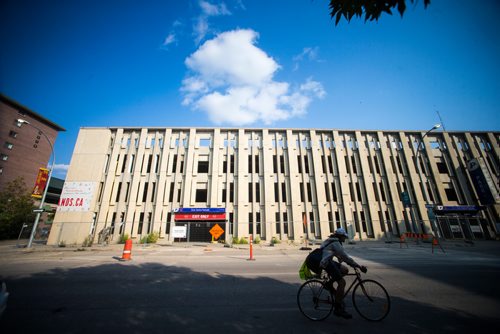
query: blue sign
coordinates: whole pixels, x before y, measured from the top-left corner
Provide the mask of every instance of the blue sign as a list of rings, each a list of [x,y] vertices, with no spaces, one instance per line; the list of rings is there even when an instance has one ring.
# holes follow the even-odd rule
[[[439,205],[435,206],[434,211],[440,212],[443,213],[473,213],[478,211],[482,209],[480,206],[467,205],[461,206],[442,206]]]
[[[495,203],[495,199],[488,184],[488,182],[482,169],[480,161],[476,159],[473,159],[468,162],[468,168],[472,181],[477,192],[479,198],[482,204],[486,205],[490,205]]]
[[[225,208],[177,208],[173,209],[174,214],[175,213],[225,213]]]

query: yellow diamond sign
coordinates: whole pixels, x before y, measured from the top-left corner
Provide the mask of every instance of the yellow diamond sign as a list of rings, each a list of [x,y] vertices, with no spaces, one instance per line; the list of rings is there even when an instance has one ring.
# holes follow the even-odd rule
[[[224,232],[224,230],[219,226],[221,225],[216,224],[210,229],[209,233],[216,239],[218,239]]]

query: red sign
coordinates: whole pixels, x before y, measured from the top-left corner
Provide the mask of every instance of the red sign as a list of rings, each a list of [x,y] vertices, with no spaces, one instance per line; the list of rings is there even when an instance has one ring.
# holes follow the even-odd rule
[[[210,221],[219,220],[224,220],[226,219],[226,215],[225,213],[219,214],[181,214],[177,213],[176,215],[175,213],[175,221],[198,221],[203,220],[201,221],[212,220]]]
[[[45,168],[39,168],[39,172],[31,196],[35,198],[42,198],[43,193],[47,184],[49,170]]]

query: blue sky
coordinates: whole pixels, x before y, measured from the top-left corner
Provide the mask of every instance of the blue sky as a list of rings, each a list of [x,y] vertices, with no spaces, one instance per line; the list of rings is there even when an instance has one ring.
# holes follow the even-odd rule
[[[342,21],[337,26],[329,19],[328,0],[224,0],[149,1],[127,0],[3,0],[0,4],[0,92],[66,128],[55,143],[58,167],[54,175],[64,177],[80,127],[96,126],[215,127],[239,127],[427,130],[439,121],[438,110],[447,130],[500,130],[499,102],[500,90],[500,24],[496,17],[500,10],[499,1],[434,1],[424,10],[422,1],[408,7],[404,17],[383,15],[378,22]]]

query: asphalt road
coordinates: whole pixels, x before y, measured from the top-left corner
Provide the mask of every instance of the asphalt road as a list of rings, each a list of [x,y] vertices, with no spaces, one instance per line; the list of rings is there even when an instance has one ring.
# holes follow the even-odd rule
[[[368,265],[369,271],[366,277],[377,280],[385,286],[391,296],[392,308],[388,317],[380,323],[369,323],[355,313],[350,301],[346,305],[355,318],[346,320],[332,316],[321,322],[313,322],[305,318],[297,309],[296,294],[302,282],[298,276],[298,270],[307,252],[291,247],[255,246],[253,253],[255,261],[249,261],[249,250],[225,248],[219,245],[159,246],[145,247],[134,245],[131,262],[121,262],[122,246],[118,245],[88,249],[37,247],[32,252],[8,244],[0,244],[0,278],[6,281],[10,294],[8,307],[0,322],[0,332],[9,333],[270,333],[481,333],[500,326],[500,290],[498,282],[500,275],[500,243],[492,241],[474,245],[449,244],[445,246],[446,254],[437,249],[432,254],[430,245],[415,245],[411,243],[409,248],[400,248],[400,244],[362,243],[345,247],[358,263]]]

